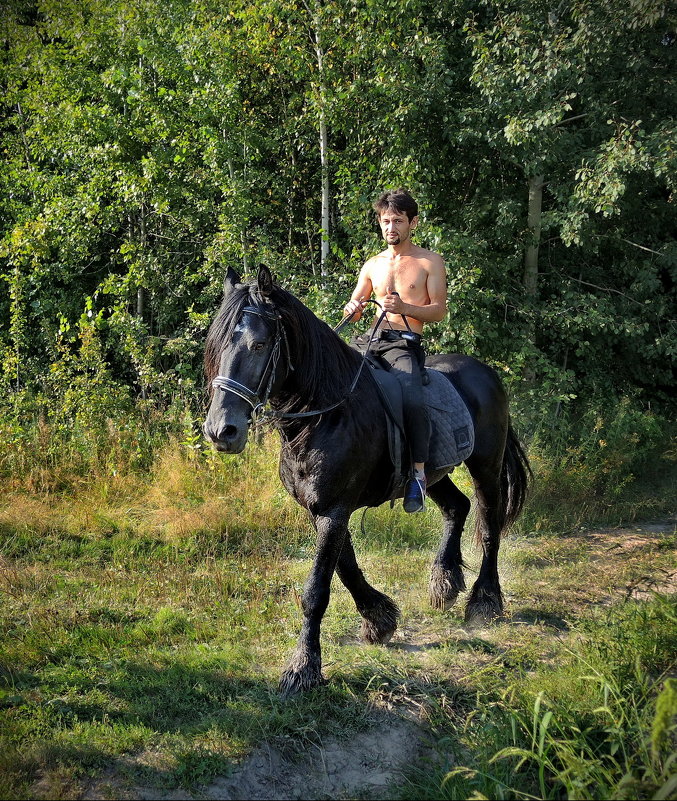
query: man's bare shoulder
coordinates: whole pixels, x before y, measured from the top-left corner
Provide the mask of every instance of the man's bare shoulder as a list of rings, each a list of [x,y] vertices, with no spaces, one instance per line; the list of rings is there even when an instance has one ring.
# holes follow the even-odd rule
[[[415,246],[415,251],[411,254],[416,258],[426,262],[432,267],[444,266],[444,261],[441,255],[433,251],[417,246]]]
[[[389,258],[389,253],[387,249],[371,257],[364,263],[363,267],[363,271],[368,273],[370,269],[378,266],[385,260]]]

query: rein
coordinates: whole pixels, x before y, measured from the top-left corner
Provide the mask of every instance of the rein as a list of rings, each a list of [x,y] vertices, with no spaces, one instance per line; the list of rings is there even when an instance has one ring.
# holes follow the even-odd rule
[[[259,411],[267,404],[275,379],[282,344],[284,340],[287,352],[287,373],[293,370],[289,345],[284,327],[281,323],[280,315],[257,306],[244,306],[242,311],[276,322],[275,340],[271,353],[264,369],[258,386],[255,391],[229,377],[217,375],[212,382],[213,388],[231,392],[246,401],[252,408],[252,424],[257,425],[271,420],[300,419],[320,415],[333,410],[345,402],[354,390],[360,377],[375,335],[387,314],[384,310],[372,330],[355,377],[345,395],[335,403],[322,409],[296,413],[269,411],[259,415]],[[355,312],[343,320],[333,330],[337,333],[349,322]],[[265,389],[261,391],[270,367],[270,372]],[[369,300],[374,303],[381,308],[377,300]]]

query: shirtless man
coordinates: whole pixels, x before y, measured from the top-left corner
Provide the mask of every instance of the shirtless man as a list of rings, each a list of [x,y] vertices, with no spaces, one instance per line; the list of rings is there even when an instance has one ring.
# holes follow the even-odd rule
[[[388,328],[381,327],[374,350],[387,360],[402,386],[405,423],[412,454],[414,474],[405,487],[404,508],[408,513],[424,510],[426,489],[425,470],[430,434],[430,428],[423,400],[421,377],[424,359],[421,337],[424,324],[442,320],[447,313],[445,264],[440,255],[414,245],[411,236],[419,221],[417,204],[405,189],[383,193],[374,205],[381,231],[389,248],[367,261],[361,270],[356,287],[343,312],[347,315],[354,314],[352,320],[359,320],[367,300],[373,293],[387,315]]]

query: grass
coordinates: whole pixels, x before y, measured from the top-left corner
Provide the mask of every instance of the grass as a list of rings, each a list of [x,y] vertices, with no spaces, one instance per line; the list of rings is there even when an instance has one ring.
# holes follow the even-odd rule
[[[597,533],[568,521],[562,529],[536,510],[502,547],[501,570],[508,603],[509,621],[474,633],[463,628],[461,607],[445,614],[433,611],[427,604],[427,571],[438,541],[440,521],[434,509],[414,518],[385,507],[367,512],[362,533],[359,514],[351,521],[359,560],[366,574],[402,606],[401,630],[389,649],[357,645],[359,620],[349,595],[337,581],[323,627],[323,659],[329,684],[295,700],[281,700],[276,688],[280,670],[294,644],[301,621],[300,596],[314,548],[313,534],[304,513],[286,495],[277,478],[274,439],[268,439],[239,456],[217,457],[172,441],[159,450],[151,468],[95,471],[36,484],[35,472],[4,478],[0,514],[0,798],[77,798],[92,785],[110,780],[112,788],[151,786],[160,794],[181,786],[193,791],[222,775],[264,740],[292,752],[331,735],[346,738],[373,725],[379,708],[415,715],[432,732],[440,756],[423,777],[413,771],[399,791],[403,797],[618,797],[661,793],[675,771],[673,722],[675,603],[671,578],[677,570],[674,531],[638,532],[628,528]],[[465,550],[471,581],[480,561],[467,536]],[[468,490],[468,476],[459,470],[459,483]],[[536,533],[527,521],[541,520]]]
[[[676,743],[677,725],[677,681],[673,678],[676,661],[674,634],[677,621],[677,598],[657,595],[650,602],[622,604],[600,611],[578,622],[547,663],[529,665],[529,659],[512,660],[508,672],[502,664],[483,669],[481,677],[469,676],[468,681],[481,686],[485,697],[465,720],[457,718],[443,723],[444,743],[456,765],[450,763],[433,777],[412,774],[405,798],[671,798],[677,786]]]

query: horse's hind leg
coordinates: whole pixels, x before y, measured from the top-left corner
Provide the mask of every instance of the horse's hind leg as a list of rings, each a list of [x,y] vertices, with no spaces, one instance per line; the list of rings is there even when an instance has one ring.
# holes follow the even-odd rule
[[[471,506],[470,501],[455,485],[447,475],[428,489],[429,496],[440,508],[443,518],[443,535],[438,552],[432,566],[429,593],[430,601],[433,607],[444,610],[449,609],[457,599],[459,592],[466,590],[462,568],[461,539],[463,528]]]
[[[500,502],[501,496],[497,470],[496,475],[491,477],[484,476],[484,480],[473,474],[476,492],[477,539],[483,550],[483,556],[479,574],[473,586],[466,606],[465,619],[467,623],[478,625],[490,622],[503,615],[503,597],[500,585],[498,569],[498,555],[501,535],[503,526]]]
[[[366,580],[358,565],[349,532],[343,546],[337,565],[337,572],[342,582],[351,594],[362,618],[361,637],[364,641],[373,644],[379,643],[384,644],[390,640],[396,628],[399,615],[399,610],[396,604],[388,597],[371,586]]]

